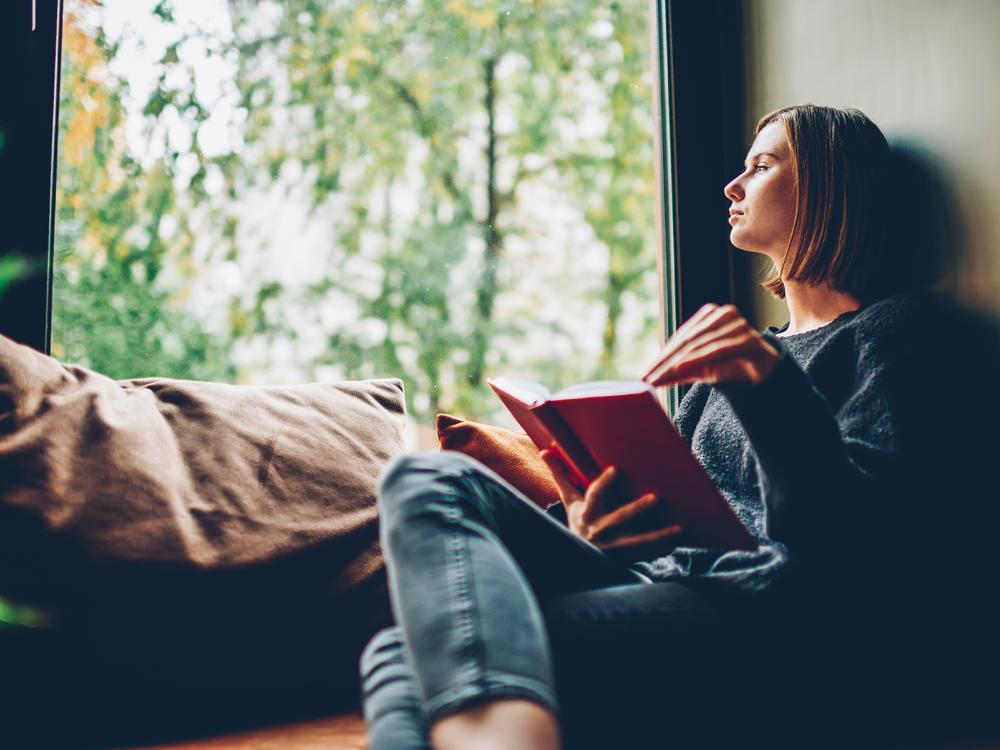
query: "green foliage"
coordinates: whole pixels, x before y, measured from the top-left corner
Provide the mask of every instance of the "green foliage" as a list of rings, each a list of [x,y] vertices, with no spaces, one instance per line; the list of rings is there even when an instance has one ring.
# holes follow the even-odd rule
[[[37,608],[22,604],[0,597],[0,630],[9,627],[48,627],[54,623],[54,617],[49,613]]]
[[[27,259],[16,253],[11,252],[0,256],[0,297],[12,282],[26,275],[29,271],[30,265]]]
[[[154,9],[155,22],[175,26],[176,36],[156,61],[157,83],[139,112],[126,111],[127,82],[110,74],[95,76],[119,55],[118,43],[80,27],[69,28],[63,75],[55,311],[56,352],[120,377],[155,373],[240,380],[252,377],[245,353],[264,347],[279,364],[293,350],[306,377],[400,375],[406,381],[411,414],[426,422],[440,409],[486,416],[497,409],[484,380],[488,373],[533,375],[553,386],[640,370],[642,363],[621,361],[656,347],[656,244],[654,235],[653,132],[646,9],[643,3],[423,0],[419,2],[352,0],[227,0],[234,34],[214,39],[181,23],[171,2],[161,0]],[[308,220],[325,228],[327,246],[310,252],[307,270],[260,265],[259,217],[245,207],[277,191],[308,205]],[[199,43],[233,66],[234,139],[224,152],[205,148],[202,128],[213,117],[213,103],[202,99],[187,49]],[[205,274],[239,268],[240,284],[219,301],[225,325],[208,325],[189,302]],[[125,144],[126,118],[142,117],[148,142],[170,144],[165,123],[182,121],[191,134],[189,149],[168,148],[154,165]],[[547,217],[534,204],[541,194],[588,229],[558,241],[547,239]],[[580,272],[582,243],[605,249],[607,260],[589,277]],[[288,253],[266,256],[291,266],[299,238],[285,237]],[[629,303],[643,310],[638,328],[624,323]],[[225,182],[221,192],[207,188],[212,174]]]
[[[184,215],[188,209],[177,201],[174,159],[150,169],[143,169],[126,147],[123,137],[126,82],[109,77],[104,83],[95,79],[94,70],[104,71],[117,50],[98,33],[93,39],[73,24],[68,15],[60,101],[60,162],[57,182],[53,318],[53,354],[62,358],[86,364],[114,378],[164,374],[180,377],[225,379],[233,377],[226,344],[209,334],[182,305],[186,284],[163,278],[189,265],[193,236]],[[168,241],[161,230],[167,215],[180,226]]]

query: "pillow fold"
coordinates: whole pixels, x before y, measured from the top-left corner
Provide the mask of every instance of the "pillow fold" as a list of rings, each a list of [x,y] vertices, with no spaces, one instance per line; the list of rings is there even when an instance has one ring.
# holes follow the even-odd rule
[[[468,421],[449,414],[438,414],[436,418],[436,429],[441,450],[456,450],[478,460],[506,480],[539,506],[545,508],[560,500],[559,491],[551,472],[533,442],[526,434],[495,426]]]

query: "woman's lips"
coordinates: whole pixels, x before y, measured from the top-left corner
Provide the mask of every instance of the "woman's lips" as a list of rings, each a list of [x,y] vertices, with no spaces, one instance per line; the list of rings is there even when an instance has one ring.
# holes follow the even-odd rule
[[[743,214],[739,213],[732,213],[729,217],[729,223],[731,224],[735,223],[736,220],[742,217]]]

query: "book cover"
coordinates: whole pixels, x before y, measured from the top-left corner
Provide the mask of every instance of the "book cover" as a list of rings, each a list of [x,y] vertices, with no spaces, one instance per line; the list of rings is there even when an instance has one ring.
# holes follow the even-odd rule
[[[621,477],[623,495],[630,500],[648,492],[655,493],[669,511],[671,519],[684,528],[684,545],[726,549],[755,549],[757,545],[678,432],[660,403],[653,387],[641,381],[604,381],[580,384],[553,394],[538,384],[498,378],[487,380],[491,387],[539,449],[554,448],[569,468],[572,480],[583,489],[608,466],[616,466]]]

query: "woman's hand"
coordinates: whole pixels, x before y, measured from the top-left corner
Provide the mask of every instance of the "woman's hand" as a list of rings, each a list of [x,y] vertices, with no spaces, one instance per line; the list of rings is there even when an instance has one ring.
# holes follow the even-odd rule
[[[654,509],[662,509],[655,494],[648,493],[609,512],[606,508],[615,506],[617,498],[612,487],[617,474],[614,467],[608,467],[587,488],[583,495],[570,481],[567,469],[561,458],[551,450],[542,450],[541,455],[551,470],[558,486],[562,502],[565,508],[569,527],[574,533],[605,551],[616,555],[620,553],[632,560],[656,557],[667,554],[677,546],[677,540],[682,530],[679,525],[674,524],[659,528],[654,524],[663,515]],[[643,525],[637,521],[646,518],[650,530],[640,530]]]
[[[642,379],[656,387],[699,382],[712,383],[733,382],[760,383],[772,372],[780,359],[779,351],[750,325],[735,306],[706,304],[677,330]]]

